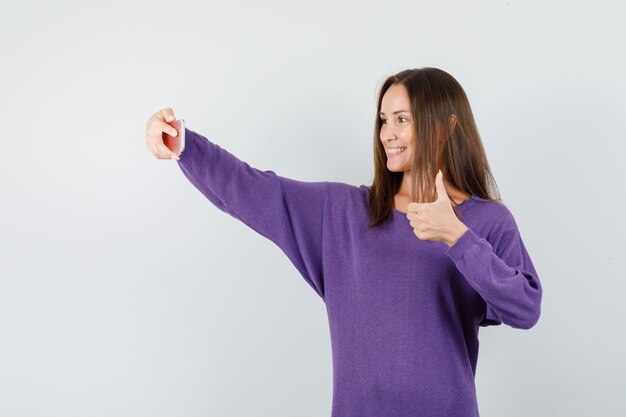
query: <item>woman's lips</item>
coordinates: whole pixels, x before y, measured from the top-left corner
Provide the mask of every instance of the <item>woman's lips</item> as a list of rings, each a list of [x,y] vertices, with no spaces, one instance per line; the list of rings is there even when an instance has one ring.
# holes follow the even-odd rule
[[[400,152],[387,152],[387,155],[389,159],[393,158],[401,154],[405,151],[406,151],[406,148],[402,148],[404,149]]]

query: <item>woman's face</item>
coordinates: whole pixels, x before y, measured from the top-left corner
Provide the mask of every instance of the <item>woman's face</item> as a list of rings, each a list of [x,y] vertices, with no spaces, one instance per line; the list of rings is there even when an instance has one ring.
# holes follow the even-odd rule
[[[416,130],[411,110],[411,106],[406,88],[400,84],[393,84],[385,93],[382,100],[380,114],[381,124],[380,138],[385,149],[387,157],[387,168],[393,172],[403,172],[410,171],[412,164],[413,149],[416,145]]]

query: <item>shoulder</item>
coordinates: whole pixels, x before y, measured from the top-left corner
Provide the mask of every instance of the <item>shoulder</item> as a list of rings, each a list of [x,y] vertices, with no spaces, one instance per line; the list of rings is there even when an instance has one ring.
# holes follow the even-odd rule
[[[357,186],[350,184],[339,182],[327,181],[327,189],[330,197],[340,198],[347,199],[362,199],[363,197],[367,198],[367,193],[368,191],[367,186],[363,185]]]
[[[476,232],[491,241],[495,241],[498,237],[511,230],[517,230],[517,224],[513,212],[503,203],[499,201],[492,201],[486,200],[474,195],[471,197],[473,201],[462,214],[462,221]]]
[[[352,215],[359,213],[367,215],[368,211],[367,207],[368,191],[368,187],[364,185],[355,186],[355,185],[339,182],[328,181],[327,184],[328,200],[327,204],[331,212],[338,213],[352,213]]]

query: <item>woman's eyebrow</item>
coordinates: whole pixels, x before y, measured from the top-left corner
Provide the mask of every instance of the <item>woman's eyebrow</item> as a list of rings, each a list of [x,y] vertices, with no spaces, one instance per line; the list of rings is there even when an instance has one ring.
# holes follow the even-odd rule
[[[410,111],[406,110],[399,110],[392,113],[395,114],[396,114],[404,112],[408,113]],[[379,111],[379,115],[385,115],[385,113],[381,111],[380,113]]]

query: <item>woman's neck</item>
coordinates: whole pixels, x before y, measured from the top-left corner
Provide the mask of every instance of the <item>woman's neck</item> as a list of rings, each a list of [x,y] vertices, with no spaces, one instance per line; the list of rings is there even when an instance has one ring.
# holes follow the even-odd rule
[[[396,194],[395,198],[396,202],[403,204],[411,201],[411,175],[405,171],[400,188]],[[470,195],[465,193],[451,184],[444,178],[444,185],[450,200],[453,206],[458,205],[470,198]],[[397,205],[395,208],[398,209]]]

